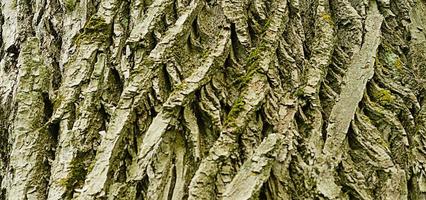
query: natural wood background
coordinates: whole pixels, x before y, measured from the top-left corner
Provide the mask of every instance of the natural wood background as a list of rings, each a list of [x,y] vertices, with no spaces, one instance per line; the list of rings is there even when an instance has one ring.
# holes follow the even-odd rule
[[[0,97],[0,200],[113,199],[229,199],[353,199],[426,200],[426,31],[426,2],[421,0],[94,0],[1,0]]]

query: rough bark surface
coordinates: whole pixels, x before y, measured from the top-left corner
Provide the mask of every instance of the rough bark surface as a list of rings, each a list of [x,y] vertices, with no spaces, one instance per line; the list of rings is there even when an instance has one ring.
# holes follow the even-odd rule
[[[125,199],[227,199],[327,199],[388,199],[424,200],[426,196],[426,2],[422,0],[0,0],[0,200]]]

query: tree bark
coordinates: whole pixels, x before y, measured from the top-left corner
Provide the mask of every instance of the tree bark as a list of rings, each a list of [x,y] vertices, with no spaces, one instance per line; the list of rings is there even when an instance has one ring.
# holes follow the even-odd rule
[[[1,0],[0,21],[0,200],[121,199],[239,199],[363,199],[402,199],[419,200],[426,199],[426,7],[425,0],[119,0]]]

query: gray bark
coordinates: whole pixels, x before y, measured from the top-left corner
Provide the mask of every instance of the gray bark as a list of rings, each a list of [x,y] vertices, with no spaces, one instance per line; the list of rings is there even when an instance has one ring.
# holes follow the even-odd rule
[[[121,199],[325,199],[402,199],[417,200],[426,199],[426,14],[426,1],[420,0],[128,0],[1,0],[0,11],[0,200]]]

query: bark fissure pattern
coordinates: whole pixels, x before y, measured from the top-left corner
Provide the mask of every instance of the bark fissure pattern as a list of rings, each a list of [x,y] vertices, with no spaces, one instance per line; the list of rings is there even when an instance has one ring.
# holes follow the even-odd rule
[[[0,200],[125,199],[326,199],[404,199],[417,200],[426,199],[426,27],[426,1],[419,0],[90,0],[2,0],[0,7]]]

